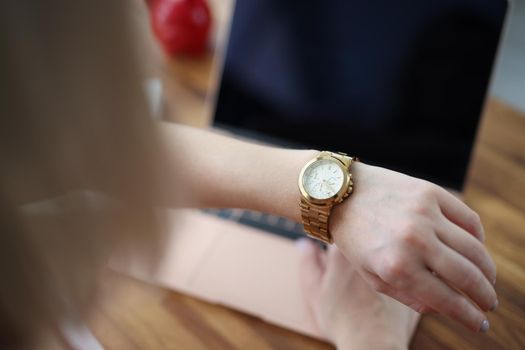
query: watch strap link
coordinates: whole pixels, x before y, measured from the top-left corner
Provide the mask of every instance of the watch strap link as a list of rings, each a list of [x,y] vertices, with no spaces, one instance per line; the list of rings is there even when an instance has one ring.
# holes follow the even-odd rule
[[[352,163],[360,160],[356,157],[352,157],[348,155],[345,153],[340,152],[336,152],[322,151],[321,153],[326,153],[340,161],[349,170],[352,164]]]
[[[329,244],[333,243],[333,239],[328,229],[328,219],[330,215],[331,207],[325,206],[317,206],[307,202],[306,200],[302,198],[300,203],[301,213],[304,229],[307,235],[315,239],[323,241],[325,243]]]

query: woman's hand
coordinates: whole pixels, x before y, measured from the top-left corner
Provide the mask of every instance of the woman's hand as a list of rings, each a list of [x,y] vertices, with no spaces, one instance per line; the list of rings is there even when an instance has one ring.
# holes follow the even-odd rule
[[[486,330],[489,326],[485,316],[474,304],[487,311],[497,304],[493,283],[496,275],[494,264],[482,243],[483,231],[478,215],[456,198],[441,188],[424,181],[391,171],[357,162],[352,166],[355,182],[354,192],[346,201],[334,207],[330,220],[330,228],[337,245],[365,280],[376,289],[420,311],[432,309],[458,320],[473,330]],[[313,150],[288,150],[247,143],[203,130],[163,123],[159,128],[164,147],[157,157],[163,166],[162,172],[163,178],[155,183],[156,188],[162,188],[157,204],[200,207],[226,207],[243,208],[272,213],[301,222],[299,202],[300,194],[297,181],[301,168],[320,152]]]
[[[405,306],[390,298],[377,293],[364,281],[335,246],[330,246],[328,251],[323,251],[310,240],[303,239],[297,242],[302,254],[301,263],[301,285],[308,305],[319,329],[325,335],[340,349],[407,349],[419,317],[417,313]]]
[[[495,265],[483,244],[484,232],[478,215],[466,205],[447,191],[426,181],[407,176],[393,171],[356,162],[351,168],[355,181],[354,193],[344,202],[334,208],[331,219],[330,228],[336,244],[370,286],[377,291],[388,295],[420,312],[434,310],[455,319],[474,331],[488,331],[489,324],[483,311],[493,310],[497,305],[497,297],[493,286],[496,278]]]

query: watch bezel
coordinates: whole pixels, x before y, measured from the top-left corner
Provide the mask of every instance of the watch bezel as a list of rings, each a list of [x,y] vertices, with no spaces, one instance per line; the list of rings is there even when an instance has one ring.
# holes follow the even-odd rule
[[[302,169],[300,173],[299,180],[299,187],[302,197],[311,203],[319,205],[325,205],[342,202],[342,201],[349,193],[353,184],[352,181],[352,176],[348,169],[340,160],[335,157],[331,155],[320,153],[316,158],[312,159],[305,164]],[[342,170],[343,174],[343,182],[341,187],[337,193],[330,197],[323,199],[319,199],[311,196],[306,190],[303,183],[304,178],[306,170],[314,163],[323,160],[328,160],[332,162]]]

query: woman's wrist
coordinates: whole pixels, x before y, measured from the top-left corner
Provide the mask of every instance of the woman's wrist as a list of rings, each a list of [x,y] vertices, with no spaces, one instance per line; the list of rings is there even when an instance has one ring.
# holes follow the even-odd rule
[[[351,194],[346,200],[339,204],[334,206],[332,210],[329,224],[329,228],[336,244],[341,241],[342,237],[337,236],[348,232],[339,228],[344,225],[344,224],[349,214],[351,219],[353,212],[350,208],[352,203],[359,196],[363,196],[367,189],[366,178],[365,174],[370,167],[370,166],[359,161],[352,164],[350,171],[352,173],[353,185],[353,189]]]

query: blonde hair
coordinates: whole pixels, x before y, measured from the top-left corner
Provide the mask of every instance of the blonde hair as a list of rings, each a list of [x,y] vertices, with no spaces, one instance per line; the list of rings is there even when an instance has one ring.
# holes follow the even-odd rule
[[[145,13],[144,4],[137,1],[67,0],[8,1],[0,3],[0,155],[2,172],[0,180],[0,348],[31,346],[31,340],[43,329],[60,323],[65,317],[83,318],[96,294],[97,275],[117,246],[155,256],[160,229],[152,209],[158,188],[163,186],[158,180],[161,169],[154,156],[160,146],[143,91],[143,54],[137,48],[133,18],[137,13]]]

